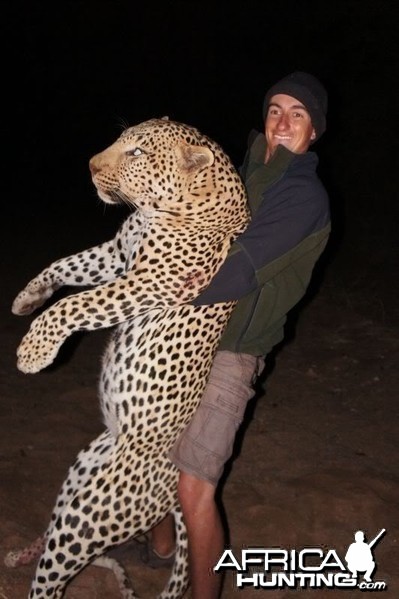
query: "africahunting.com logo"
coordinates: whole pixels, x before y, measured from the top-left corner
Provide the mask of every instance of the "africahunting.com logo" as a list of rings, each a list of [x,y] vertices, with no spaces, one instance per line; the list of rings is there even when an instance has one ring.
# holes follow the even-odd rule
[[[376,568],[376,563],[373,556],[372,549],[382,538],[387,530],[383,529],[367,544],[363,530],[354,533],[354,541],[349,545],[343,561],[334,549],[327,550],[316,547],[297,550],[289,550],[277,548],[249,548],[241,550],[241,554],[238,558],[229,548],[225,550],[214,569],[215,572],[236,571],[236,584],[238,588],[252,587],[258,589],[306,588],[312,589],[327,588],[352,589],[356,587],[363,591],[380,591],[388,589],[385,581],[373,581],[372,576]]]

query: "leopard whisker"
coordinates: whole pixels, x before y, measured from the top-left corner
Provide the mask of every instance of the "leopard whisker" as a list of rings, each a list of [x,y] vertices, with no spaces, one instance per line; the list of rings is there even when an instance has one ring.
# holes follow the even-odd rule
[[[115,197],[121,202],[129,207],[131,209],[135,211],[136,207],[132,202],[121,190],[117,189],[112,192]]]

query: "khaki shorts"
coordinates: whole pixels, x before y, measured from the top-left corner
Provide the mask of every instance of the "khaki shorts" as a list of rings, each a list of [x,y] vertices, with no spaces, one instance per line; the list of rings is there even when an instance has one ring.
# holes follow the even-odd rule
[[[247,354],[240,354],[227,351],[218,351],[215,357],[207,386],[202,399],[191,421],[170,451],[169,456],[171,460],[179,469],[201,479],[206,480],[216,486],[222,474],[226,461],[231,457],[236,433],[242,421],[248,401],[254,394],[253,384],[263,368],[264,360]]]

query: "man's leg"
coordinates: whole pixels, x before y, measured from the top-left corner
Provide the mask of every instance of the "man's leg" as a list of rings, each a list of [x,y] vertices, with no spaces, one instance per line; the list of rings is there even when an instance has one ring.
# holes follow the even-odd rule
[[[372,574],[375,568],[375,562],[373,561],[372,560],[367,570],[363,576],[364,580],[368,582],[372,582],[371,577]]]
[[[215,486],[208,482],[181,471],[178,489],[179,500],[183,511],[189,542],[189,556],[192,599],[219,599],[222,583],[222,575],[213,573],[213,568],[219,559],[224,549],[224,532],[219,512],[215,500]],[[151,537],[152,549],[160,556],[168,556],[173,549],[175,539],[174,520],[170,514],[152,530]]]
[[[191,589],[192,599],[219,599],[222,583],[222,575],[213,572],[213,568],[221,557],[224,547],[224,532],[219,512],[215,500],[215,486],[207,481],[199,479],[187,473],[181,472],[178,489],[180,503],[183,513],[189,541],[189,554]]]

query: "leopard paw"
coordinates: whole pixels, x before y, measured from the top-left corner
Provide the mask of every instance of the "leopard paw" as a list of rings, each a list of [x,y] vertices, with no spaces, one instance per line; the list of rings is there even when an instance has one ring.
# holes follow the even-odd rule
[[[54,291],[57,287],[54,285],[50,285],[43,283],[41,283],[34,279],[17,295],[12,305],[12,313],[16,315],[29,315],[44,304],[52,295]]]
[[[17,350],[17,366],[19,370],[25,373],[36,373],[42,370],[52,364],[64,339],[62,335],[56,335],[54,331],[50,331],[40,322],[41,316],[32,323],[30,329],[21,342]]]

